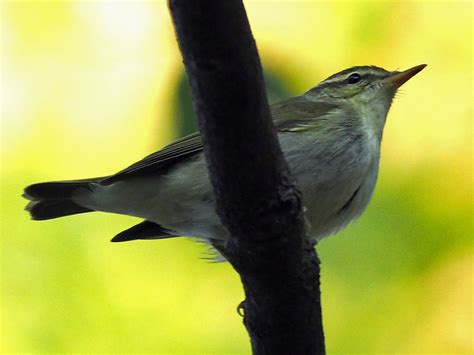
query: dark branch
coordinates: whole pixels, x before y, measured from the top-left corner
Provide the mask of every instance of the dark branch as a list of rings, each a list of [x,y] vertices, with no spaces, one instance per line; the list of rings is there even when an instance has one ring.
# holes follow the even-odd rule
[[[218,215],[232,237],[226,247],[216,245],[240,274],[246,295],[244,322],[250,335],[254,354],[317,354],[325,352],[322,328],[319,286],[319,263],[313,247],[305,237],[301,198],[281,152],[271,118],[265,92],[261,67],[256,47],[242,3],[237,0],[192,0],[169,0],[170,9],[190,83],[212,185],[214,189]]]

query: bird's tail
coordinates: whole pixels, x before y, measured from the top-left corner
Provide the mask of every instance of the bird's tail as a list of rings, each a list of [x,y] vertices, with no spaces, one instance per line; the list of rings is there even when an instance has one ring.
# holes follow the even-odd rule
[[[54,182],[47,182],[34,184],[25,188],[23,196],[30,201],[25,209],[29,212],[33,220],[46,220],[71,215],[93,211],[92,209],[82,206],[75,201],[75,197],[92,190],[92,184],[100,179],[87,179],[85,180],[78,180]]]

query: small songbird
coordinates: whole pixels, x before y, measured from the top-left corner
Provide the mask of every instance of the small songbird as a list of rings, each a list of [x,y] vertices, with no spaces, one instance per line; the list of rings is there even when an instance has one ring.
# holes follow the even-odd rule
[[[308,228],[307,235],[315,242],[325,236],[335,233],[360,215],[369,203],[377,180],[382,135],[387,114],[397,89],[427,65],[419,65],[405,71],[389,71],[373,66],[360,66],[349,68],[331,76],[302,95],[271,105],[271,113],[283,154],[302,194]],[[26,208],[30,213],[33,220],[44,220],[81,213],[99,211],[122,214],[139,217],[145,220],[119,234],[111,240],[117,242],[139,239],[160,239],[178,236],[192,236],[211,242],[225,243],[230,236],[221,223],[215,211],[215,201],[203,154],[203,147],[199,133],[194,133],[178,140],[121,171],[111,176],[78,180],[39,183],[28,186],[24,191],[24,196],[30,200]]]

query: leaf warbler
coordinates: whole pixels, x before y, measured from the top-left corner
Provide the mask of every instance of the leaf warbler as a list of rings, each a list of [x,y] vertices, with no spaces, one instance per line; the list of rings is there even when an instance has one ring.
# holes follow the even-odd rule
[[[427,65],[419,65],[404,71],[390,71],[374,66],[358,66],[347,69],[331,76],[302,95],[271,105],[271,112],[283,154],[302,194],[308,228],[307,235],[315,242],[325,236],[335,233],[360,215],[369,203],[377,180],[382,135],[386,117],[397,89]],[[145,220],[119,234],[111,240],[117,242],[139,239],[159,239],[177,236],[189,236],[201,238],[207,241],[225,242],[230,236],[221,223],[215,211],[215,201],[204,158],[200,133],[193,133],[178,140],[121,171],[111,176],[78,180],[39,183],[28,186],[23,194],[30,201],[26,208],[34,220],[44,220],[86,212],[99,211],[135,216]]]

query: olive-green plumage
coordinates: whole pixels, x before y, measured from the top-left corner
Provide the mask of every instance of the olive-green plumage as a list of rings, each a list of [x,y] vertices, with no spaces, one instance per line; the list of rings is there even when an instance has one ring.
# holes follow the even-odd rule
[[[402,72],[391,72],[374,66],[363,66],[350,68],[333,75],[302,95],[271,105],[271,112],[283,153],[302,193],[308,227],[307,235],[314,241],[338,231],[361,214],[369,202],[377,179],[381,140],[386,117],[397,88],[425,67],[421,65]],[[100,211],[130,215],[145,219],[145,221],[117,235],[112,241],[123,241],[135,239],[154,239],[182,235],[225,242],[229,236],[215,213],[214,198],[203,156],[201,139],[197,132],[179,140],[123,170],[108,177],[73,181],[38,183],[27,187],[24,196],[31,200],[27,207],[33,219],[49,219],[67,215],[92,211]]]

